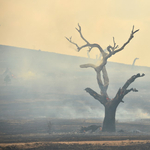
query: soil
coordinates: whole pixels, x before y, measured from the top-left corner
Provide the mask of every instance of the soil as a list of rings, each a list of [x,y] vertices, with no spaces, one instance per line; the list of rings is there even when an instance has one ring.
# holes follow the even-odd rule
[[[47,119],[43,119],[21,120],[0,120],[0,150],[22,150],[20,149],[28,150],[64,150],[85,150],[83,149],[90,150],[133,150],[131,149],[138,150],[150,150],[150,130],[149,128],[150,124],[149,120],[144,120],[140,121],[117,123],[117,132],[113,133],[107,133],[102,132],[98,129],[93,133],[90,132],[80,133],[81,126],[88,126],[92,124],[96,124],[97,125],[102,123],[97,119],[76,119],[72,120],[62,119]]]

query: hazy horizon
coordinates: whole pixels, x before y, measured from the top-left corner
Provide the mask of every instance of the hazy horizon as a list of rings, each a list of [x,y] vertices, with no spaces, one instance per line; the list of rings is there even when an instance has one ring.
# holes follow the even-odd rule
[[[10,47],[24,49],[28,50],[39,51],[53,53],[62,55],[71,56],[83,58],[85,58],[89,59],[87,55],[83,56],[73,55],[60,53],[48,51],[40,50],[42,49],[34,49],[30,48],[20,47],[8,45],[4,45],[0,44],[0,46],[4,46],[8,47],[6,46]],[[120,63],[118,64],[132,65],[135,58],[137,57],[133,58],[133,62],[132,60],[131,63],[125,63],[121,62],[109,61],[107,62]],[[150,67],[148,66],[142,65],[138,65],[137,60],[138,62],[138,59],[136,60],[134,65],[137,66],[146,67]],[[94,60],[99,59],[96,57],[100,55],[95,55],[95,58],[91,57],[90,56],[91,61],[93,59]]]

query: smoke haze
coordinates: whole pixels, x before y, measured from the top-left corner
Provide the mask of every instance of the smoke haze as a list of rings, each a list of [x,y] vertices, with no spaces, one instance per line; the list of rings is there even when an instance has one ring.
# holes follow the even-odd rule
[[[6,119],[13,118],[38,118],[42,117],[47,118],[47,117],[54,118],[104,118],[104,109],[102,105],[96,100],[83,90],[87,87],[89,87],[98,92],[99,90],[96,80],[96,75],[93,69],[82,69],[78,66],[85,63],[93,62],[97,61],[95,59],[91,59],[73,56],[71,56],[41,51],[42,50],[37,51],[33,50],[7,46],[0,45],[0,92],[0,118]],[[145,77],[136,80],[130,87],[136,88],[140,91],[136,93],[131,92],[124,99],[125,103],[121,103],[118,108],[117,113],[116,120],[126,119],[130,119],[149,118],[150,115],[149,102],[150,93],[148,93],[150,77],[150,71],[149,67],[134,66],[130,65],[108,62],[107,66],[108,74],[110,79],[110,83],[108,93],[112,99],[120,87],[133,75],[139,73],[144,73],[147,75]],[[8,74],[11,78],[11,82],[7,83],[3,80]]]

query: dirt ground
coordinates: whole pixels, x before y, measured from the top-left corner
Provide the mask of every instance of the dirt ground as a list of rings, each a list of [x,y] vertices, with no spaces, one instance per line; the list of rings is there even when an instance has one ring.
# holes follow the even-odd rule
[[[31,120],[0,120],[0,150],[23,150],[21,149],[28,150],[68,150],[109,150],[150,150],[150,124],[149,120],[144,120],[137,122],[138,121],[131,122],[117,123],[117,133],[102,133],[99,129],[92,133],[90,131],[85,133],[80,133],[81,126],[88,126],[92,124],[96,124],[97,125],[102,123],[96,119],[76,119],[72,120],[58,119],[35,119]]]
[[[0,144],[1,149],[17,149],[15,150],[24,149],[28,149],[26,150],[35,149],[41,150],[44,149],[80,149],[86,149],[103,150],[105,149],[108,150],[112,149],[119,150],[131,149],[138,150],[140,149],[147,150],[150,148],[150,140],[120,140],[118,141],[82,141],[64,142],[39,142],[15,143],[10,143]]]
[[[15,143],[1,143],[0,146],[0,150],[5,150],[10,149],[19,150],[23,149],[30,150],[46,150],[44,149],[48,150],[48,149],[52,150],[61,149],[59,150],[65,149],[63,150],[69,149],[73,150],[82,149],[90,150],[88,149],[95,150],[127,150],[125,149],[132,150],[149,150],[150,148],[150,140],[122,140],[112,141],[108,140],[110,141],[81,141],[57,142],[33,142]]]

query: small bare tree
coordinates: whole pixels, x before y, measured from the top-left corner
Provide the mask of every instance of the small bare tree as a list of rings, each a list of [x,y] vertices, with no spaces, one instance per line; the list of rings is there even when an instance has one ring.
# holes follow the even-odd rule
[[[96,73],[97,78],[97,82],[99,86],[100,90],[100,94],[99,94],[90,88],[86,88],[85,90],[94,98],[97,100],[104,106],[105,110],[105,116],[104,118],[102,131],[113,132],[117,131],[116,130],[115,120],[116,110],[118,106],[121,102],[124,102],[123,99],[125,95],[132,91],[135,92],[139,91],[138,90],[134,88],[132,88],[128,89],[129,85],[133,82],[139,77],[143,77],[144,75],[145,74],[140,75],[139,73],[135,75],[134,75],[129,79],[126,82],[118,91],[114,98],[112,99],[110,99],[107,93],[107,91],[109,84],[109,80],[106,68],[107,60],[113,55],[123,50],[127,44],[131,41],[134,36],[135,33],[139,31],[139,28],[138,30],[134,30],[134,26],[128,39],[119,49],[115,42],[115,38],[113,36],[113,46],[109,45],[107,48],[108,53],[105,52],[100,45],[95,43],[91,44],[90,42],[85,39],[81,31],[81,27],[78,23],[78,28],[75,29],[79,32],[80,36],[85,43],[84,45],[80,46],[76,43],[72,41],[72,37],[68,38],[66,37],[67,40],[71,43],[76,46],[78,52],[84,48],[88,47],[90,49],[88,50],[89,52],[94,48],[98,48],[102,56],[102,60],[99,65],[91,64],[84,64],[79,66],[82,68],[89,68],[89,67],[94,69]]]
[[[132,67],[136,66],[135,65],[136,60],[140,59],[139,58],[135,58],[132,64]]]

